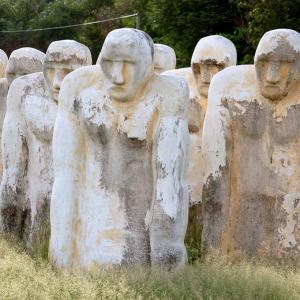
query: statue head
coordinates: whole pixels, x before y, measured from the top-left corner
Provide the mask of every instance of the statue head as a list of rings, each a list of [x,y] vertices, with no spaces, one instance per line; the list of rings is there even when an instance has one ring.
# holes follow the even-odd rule
[[[154,73],[154,64],[153,62],[154,48],[152,39],[145,32],[135,29],[124,28],[111,31],[107,36],[105,40],[97,62],[101,67],[108,86],[108,90],[110,97],[118,101],[128,101],[133,99],[143,88],[148,80]]]
[[[271,100],[279,100],[286,96],[292,83],[299,79],[300,69],[300,35],[298,32],[288,29],[277,29],[265,33],[259,43],[255,55],[255,59],[254,59],[258,83],[262,95]]]
[[[174,49],[166,45],[162,44],[154,44],[154,71],[159,74],[165,71],[175,69],[176,67],[176,55]]]
[[[90,65],[92,64],[92,57],[89,49],[84,45],[76,41],[72,40],[61,40],[52,42],[47,49],[46,56],[43,68],[44,75],[51,97],[56,101],[58,101],[59,92],[62,84],[63,80],[67,74],[80,67]]]
[[[191,61],[191,65],[198,90],[201,96],[207,98],[208,94],[208,89],[213,76],[218,72],[229,66],[235,65],[237,58],[237,52],[235,47],[233,43],[228,39],[224,37],[217,35],[212,35],[200,39],[195,48],[192,57]]]
[[[28,47],[24,47],[13,51],[10,56],[8,62],[6,69],[6,75],[9,86],[13,80],[21,76],[37,72],[41,72],[43,68],[43,64],[45,57],[44,53],[36,49]]]
[[[8,60],[8,58],[5,52],[1,49],[0,50],[0,78],[6,77],[5,76],[5,71],[7,66]]]

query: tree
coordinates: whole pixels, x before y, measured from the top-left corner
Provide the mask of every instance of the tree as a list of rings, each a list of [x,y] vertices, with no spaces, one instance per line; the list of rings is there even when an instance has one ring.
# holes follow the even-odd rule
[[[255,50],[260,39],[264,32],[276,28],[289,28],[300,31],[300,0],[150,0],[14,0],[0,0],[0,28],[13,30],[18,29],[39,28],[61,26],[98,20],[139,12],[140,16],[141,29],[149,33],[155,42],[168,44],[175,49],[177,56],[177,67],[189,66],[192,53],[195,46],[199,39],[205,36],[213,34],[220,34],[232,40],[237,47],[239,63],[252,63]],[[95,25],[39,32],[0,34],[0,47],[8,53],[17,48],[24,46],[31,46],[45,51],[51,41],[62,39],[74,39],[87,45],[91,50],[95,62],[108,31],[123,26],[136,27],[136,18],[132,18]]]

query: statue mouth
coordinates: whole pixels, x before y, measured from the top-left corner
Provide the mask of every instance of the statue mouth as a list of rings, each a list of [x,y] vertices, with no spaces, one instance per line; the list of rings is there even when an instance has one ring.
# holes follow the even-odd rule
[[[279,84],[273,84],[275,85],[269,84],[267,85],[263,88],[267,91],[273,92],[280,91],[281,89]]]
[[[206,82],[202,82],[199,84],[203,87],[209,87],[210,85],[211,84]]]
[[[126,88],[124,85],[120,85],[112,84],[111,88],[110,86],[110,91],[113,92],[123,92],[127,89]]]

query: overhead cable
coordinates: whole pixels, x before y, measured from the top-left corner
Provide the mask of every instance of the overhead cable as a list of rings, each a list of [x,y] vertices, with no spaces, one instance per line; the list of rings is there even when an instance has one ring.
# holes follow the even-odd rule
[[[128,18],[132,17],[136,17],[137,19],[137,24],[136,24],[138,28],[138,17],[139,17],[138,13],[133,13],[135,14],[126,15],[112,18],[90,22],[69,25],[52,27],[44,28],[29,29],[19,30],[1,30],[0,33],[13,33],[32,32],[42,31],[51,30],[55,30],[60,29],[77,27],[81,26],[85,26],[94,24],[103,23],[116,20]]]

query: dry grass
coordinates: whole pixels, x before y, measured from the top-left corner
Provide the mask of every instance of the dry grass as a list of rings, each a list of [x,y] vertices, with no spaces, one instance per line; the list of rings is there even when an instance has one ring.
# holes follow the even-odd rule
[[[123,272],[114,271],[83,274],[71,274],[54,271],[46,261],[33,258],[27,254],[19,247],[0,237],[0,299],[11,299],[15,300],[22,299],[104,299],[209,299],[214,300],[233,299],[260,299],[284,299],[289,300],[300,299],[300,271],[279,267],[266,266],[262,264],[256,265],[250,262],[241,261],[233,264],[223,257],[219,256],[210,257],[207,261],[189,266],[177,273],[171,274],[160,271],[147,272],[143,270],[138,270]]]

